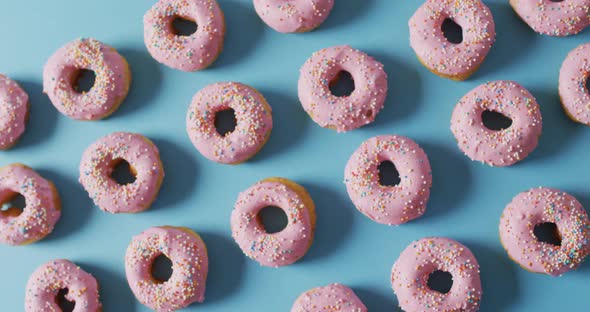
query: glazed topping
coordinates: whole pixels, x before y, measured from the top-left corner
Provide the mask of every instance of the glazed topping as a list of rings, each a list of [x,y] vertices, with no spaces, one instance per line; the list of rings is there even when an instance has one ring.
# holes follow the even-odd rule
[[[565,36],[574,35],[580,32],[590,24],[590,0],[569,0],[563,1],[541,0],[510,0],[510,3],[518,15],[535,31],[539,33],[551,36]]]
[[[315,288],[304,293],[297,299],[290,312],[327,312],[331,311],[346,312],[367,312],[367,308],[365,306],[350,288],[340,284],[332,284],[327,286]]]
[[[28,95],[17,83],[5,76],[0,74],[0,149],[6,149],[14,145],[19,138],[24,133],[26,124],[26,119],[28,112]]]
[[[257,13],[264,22],[277,31],[282,33],[305,32],[310,31],[317,27],[327,19],[334,5],[334,0],[254,0],[254,6]]]
[[[559,84],[559,93],[564,107],[568,115],[574,120],[583,124],[590,125],[590,94],[588,88],[586,87],[588,78],[590,77],[590,44],[582,44],[569,53],[562,66],[560,71]]]

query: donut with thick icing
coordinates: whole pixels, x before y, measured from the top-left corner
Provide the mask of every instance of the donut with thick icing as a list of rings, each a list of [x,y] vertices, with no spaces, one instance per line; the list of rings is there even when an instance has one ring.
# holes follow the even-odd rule
[[[149,52],[156,61],[175,69],[191,72],[202,70],[211,65],[222,51],[225,33],[225,22],[223,13],[216,0],[160,0],[144,15],[144,41]],[[172,24],[177,18],[192,21],[197,25],[196,31],[188,36],[177,34]]]
[[[399,225],[419,217],[425,212],[430,193],[432,182],[431,168],[427,155],[419,145],[407,137],[387,135],[383,135],[367,139],[353,154],[346,165],[344,182],[346,185],[349,196],[358,210],[374,221],[382,224]],[[381,185],[378,166],[385,161],[391,161],[399,172],[400,183],[394,186]]]
[[[411,312],[435,311],[439,312],[453,311],[474,312],[479,310],[482,296],[482,287],[480,278],[479,265],[475,257],[470,250],[459,242],[446,238],[425,238],[413,242],[402,252],[392,268],[391,283],[402,311]],[[431,274],[438,271],[449,272],[452,276],[452,286],[447,293],[440,292],[428,286],[428,281]]]
[[[579,46],[570,52],[561,66],[559,80],[559,93],[563,108],[571,120],[590,126],[590,92],[586,86],[586,82],[590,76],[590,44],[586,43]]]
[[[276,267],[290,265],[303,257],[311,246],[313,239],[316,221],[315,208],[313,201],[305,189],[295,182],[282,178],[269,178],[261,181],[239,194],[235,207],[231,215],[231,222],[232,236],[246,256],[258,262],[263,266]],[[288,224],[281,232],[269,234],[264,227],[259,213],[264,207],[274,206],[283,209],[288,219]]]
[[[43,89],[57,110],[70,118],[80,120],[97,120],[105,118],[114,113],[126,97],[128,93],[131,81],[131,73],[127,61],[113,48],[95,39],[89,38],[82,38],[68,43],[54,53],[45,64],[43,75]],[[80,73],[84,70],[89,70],[95,73],[94,83],[90,91],[80,93],[76,91],[76,86]]]
[[[272,110],[262,94],[253,88],[244,84],[232,82],[222,82],[213,84],[205,87],[194,96],[186,117],[186,124],[187,132],[195,148],[204,156],[213,161],[224,164],[238,164],[246,161],[258,153],[266,143],[273,127]],[[230,109],[234,111],[236,124],[235,129],[229,133],[222,135],[218,132],[215,125],[217,113]]]
[[[526,158],[536,147],[542,131],[542,118],[538,103],[530,92],[514,81],[494,81],[480,85],[465,95],[456,105],[452,115],[451,128],[460,149],[472,160],[482,162],[492,166],[510,166]],[[485,127],[482,115],[485,111],[499,113],[512,120],[511,124],[507,129],[495,130]]]
[[[16,82],[1,74],[0,75],[0,150],[5,150],[14,146],[25,131],[26,124],[29,114],[29,99],[28,95]]]
[[[388,89],[387,80],[387,75],[382,64],[363,52],[345,45],[327,48],[316,52],[307,60],[301,69],[298,85],[298,93],[300,101],[304,109],[316,123],[325,128],[329,128],[341,132],[353,130],[373,122],[376,116],[383,108]],[[354,91],[348,96],[335,96],[330,89],[331,84],[335,83],[343,72],[349,72],[355,84]]]
[[[320,26],[328,17],[334,5],[334,0],[253,0],[254,8],[261,19],[269,26],[275,30],[282,33],[297,33],[308,32]]]
[[[442,77],[454,80],[465,80],[478,70],[488,54],[495,41],[495,25],[492,14],[488,7],[481,0],[465,0],[461,1],[451,0],[427,0],[415,13],[409,21],[410,35],[410,45],[414,50],[420,62],[433,73]],[[452,20],[462,28],[462,41],[458,43],[450,42],[445,36],[442,29],[443,23],[448,19]]]
[[[157,147],[147,138],[139,134],[124,132],[114,132],[98,140],[86,149],[83,154],[79,170],[79,181],[99,208],[104,211],[112,213],[135,213],[148,209],[157,196],[164,176],[164,171]],[[120,184],[110,176],[118,164],[125,160],[129,165],[130,172],[135,176],[135,180],[127,184]]]
[[[158,312],[171,311],[182,309],[196,302],[203,303],[208,272],[208,258],[206,245],[198,234],[187,228],[181,227],[163,226],[151,228],[134,237],[127,249],[125,260],[125,270],[128,283],[137,299],[146,306]],[[172,274],[167,281],[160,281],[153,277],[152,266],[156,258],[163,255],[172,260]]]
[[[102,307],[99,296],[99,286],[95,278],[75,264],[67,260],[62,259],[58,259],[47,262],[35,270],[29,279],[27,284],[25,298],[25,312],[52,311],[62,311],[56,300],[58,293],[62,290],[66,289],[69,291],[65,295],[66,300],[76,303],[72,312],[102,312]]]
[[[590,252],[590,222],[587,213],[578,200],[569,194],[552,188],[538,187],[521,193],[515,196],[502,213],[499,228],[500,239],[510,258],[523,268],[531,272],[547,274],[554,276],[558,276],[578,267]],[[559,238],[559,244],[555,245],[538,239],[535,233],[535,227],[544,223],[552,223],[556,230],[553,234]]]
[[[16,163],[0,168],[0,202],[2,206],[0,210],[0,243],[11,245],[26,245],[42,239],[52,232],[61,215],[61,203],[57,190],[51,181],[47,180],[26,165]],[[18,193],[25,198],[25,207],[12,207],[4,208]]]
[[[541,0],[510,0],[509,2],[518,16],[536,32],[544,35],[564,37],[577,34],[590,25],[590,0],[571,0],[563,1]]]
[[[351,289],[344,285],[335,283],[327,286],[315,288],[305,292],[299,296],[292,307],[291,312],[323,312],[328,311],[351,312],[368,312],[367,308]]]

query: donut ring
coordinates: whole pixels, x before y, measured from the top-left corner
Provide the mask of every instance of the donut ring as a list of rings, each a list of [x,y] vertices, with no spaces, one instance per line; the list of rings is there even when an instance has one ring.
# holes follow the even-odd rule
[[[474,312],[479,310],[482,294],[482,289],[478,262],[470,250],[459,242],[446,238],[425,238],[412,243],[402,252],[392,268],[391,283],[402,310],[408,312],[437,311],[453,311]],[[449,293],[442,293],[432,289],[428,285],[429,275],[436,271],[443,271],[451,273],[453,282]]]
[[[398,136],[377,136],[363,142],[350,158],[345,169],[345,182],[349,196],[359,211],[374,221],[382,224],[393,225],[399,225],[419,217],[425,212],[430,193],[432,182],[431,168],[427,155],[419,145],[409,138]],[[397,186],[385,186],[380,184],[378,166],[385,161],[392,161],[398,170],[401,181]]]
[[[50,261],[37,268],[28,280],[25,297],[25,312],[52,311],[62,311],[56,302],[56,298],[60,290],[64,289],[68,289],[65,299],[75,302],[74,312],[102,312],[102,307],[99,297],[99,286],[95,278],[75,264],[67,260],[61,259]]]
[[[294,182],[283,178],[268,178],[257,183],[243,192],[239,194],[236,204],[231,216],[231,222],[232,236],[246,256],[258,262],[263,266],[276,267],[290,265],[303,257],[311,246],[313,239],[316,221],[315,208],[313,201],[305,189]],[[288,218],[288,226],[280,232],[272,234],[267,233],[262,224],[258,214],[264,207],[275,206],[284,210]]]
[[[43,89],[57,110],[70,118],[78,120],[99,120],[107,117],[116,111],[128,94],[131,80],[131,73],[127,61],[113,48],[95,39],[89,38],[83,38],[71,42],[62,47],[51,56],[44,67],[43,80]],[[95,72],[95,79],[94,84],[88,92],[78,93],[74,88],[80,71],[86,69]]]
[[[518,194],[506,207],[502,214],[499,227],[500,239],[510,258],[523,268],[531,272],[558,276],[578,267],[590,252],[590,222],[586,212],[578,200],[569,194],[555,189],[540,187]],[[535,226],[549,222],[555,224],[557,228],[557,233],[561,239],[561,245],[557,246],[547,243],[538,240],[534,233]]]
[[[472,160],[482,162],[492,166],[510,166],[527,157],[536,147],[542,131],[542,119],[540,110],[536,100],[530,92],[516,82],[510,81],[494,81],[486,83],[475,88],[462,98],[456,106],[452,114],[451,129],[458,143],[460,149]],[[489,129],[483,124],[482,114],[486,111],[491,111],[503,114],[512,120],[512,125],[506,129],[497,131]]]
[[[203,303],[208,271],[208,258],[206,245],[198,234],[187,228],[179,227],[164,226],[162,227],[153,227],[134,237],[127,250],[125,260],[125,267],[126,275],[129,285],[137,299],[144,305],[156,311],[174,311],[185,308],[195,302]],[[152,275],[151,271],[154,260],[160,255],[164,255],[172,261],[172,268],[173,272],[170,278],[164,282],[156,280]]]
[[[11,208],[7,210],[0,210],[0,243],[11,245],[24,245],[32,243],[42,239],[52,232],[61,215],[61,203],[57,190],[51,181],[45,179],[33,170],[25,165],[18,163],[0,167],[0,204],[3,205],[13,199],[16,194],[21,194],[25,199],[26,205],[21,213],[19,209]]]
[[[590,25],[590,0],[569,0],[561,2],[546,0],[509,0],[510,4],[519,17],[536,32],[542,34],[552,36],[568,36],[577,34]]]
[[[210,85],[199,91],[194,97],[187,113],[186,124],[188,134],[193,144],[202,155],[215,162],[226,164],[238,164],[246,161],[259,152],[266,143],[270,135],[273,126],[272,111],[266,100],[258,91],[251,87],[240,83],[225,82]],[[215,126],[216,113],[232,108],[235,114],[236,127],[232,132],[223,136],[218,133]]]
[[[148,209],[157,196],[164,176],[164,171],[157,147],[147,138],[139,134],[124,132],[115,132],[100,139],[87,148],[82,157],[80,168],[80,176],[79,181],[99,208],[104,211],[112,213],[135,213]],[[115,166],[123,160],[127,161],[130,166],[130,170],[136,179],[133,183],[122,185],[118,184],[111,176]]]
[[[302,106],[314,121],[322,127],[344,132],[358,128],[373,122],[376,116],[383,108],[388,89],[387,78],[383,65],[365,53],[346,45],[323,49],[313,54],[301,68],[298,86],[298,93]],[[330,90],[330,84],[337,79],[342,72],[349,72],[354,80],[355,89],[349,96],[337,97]]]
[[[415,13],[409,21],[410,33],[410,43],[420,62],[433,73],[442,77],[454,80],[465,80],[475,73],[483,62],[495,41],[495,25],[492,14],[488,7],[481,0],[427,0]],[[446,19],[451,19],[463,28],[463,39],[461,43],[455,44],[448,41],[442,30],[442,25]]]
[[[269,26],[275,30],[282,33],[299,33],[308,32],[320,26],[328,17],[334,5],[334,0],[293,0],[289,1],[279,0],[253,0],[254,8],[261,19]]]
[[[225,32],[225,23],[224,16],[216,0],[160,0],[144,15],[144,41],[149,52],[156,61],[175,69],[191,72],[202,70],[211,65],[222,51]],[[197,24],[197,31],[188,36],[176,35],[172,22],[178,18],[193,21]]]
[[[26,123],[29,116],[29,99],[28,95],[16,82],[1,74],[0,75],[0,150],[5,150],[14,146],[25,131]]]
[[[351,312],[367,312],[367,308],[351,289],[341,284],[332,284],[327,286],[315,288],[305,292],[299,296],[292,307],[291,312],[321,312],[328,311]]]
[[[590,44],[583,44],[570,52],[563,63],[560,70],[559,83],[559,92],[562,104],[567,115],[574,121],[590,126],[590,92],[586,87],[586,82],[590,75]]]

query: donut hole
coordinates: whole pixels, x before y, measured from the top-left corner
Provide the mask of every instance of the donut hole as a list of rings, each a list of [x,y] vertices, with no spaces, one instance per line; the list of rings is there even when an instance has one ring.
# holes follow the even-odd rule
[[[453,278],[451,273],[442,270],[438,270],[429,274],[428,278],[427,285],[431,290],[444,294],[446,294],[451,290],[453,283]]]
[[[396,167],[394,163],[390,161],[384,161],[379,164],[378,169],[379,181],[380,185],[385,186],[395,186],[400,184],[401,180],[399,172]]]
[[[189,36],[193,34],[197,31],[198,27],[195,21],[189,18],[180,16],[176,16],[172,19],[171,24],[172,32],[177,36]]]
[[[93,88],[96,79],[96,75],[94,71],[87,69],[80,69],[74,72],[72,81],[72,85],[75,92],[83,94],[89,92]]]
[[[585,78],[585,84],[586,92],[590,93],[590,75],[587,75],[589,76]]]
[[[112,171],[110,176],[114,181],[120,185],[125,185],[129,184],[134,183],[137,178],[136,176],[137,174],[135,170],[129,163],[129,162],[121,158],[118,158],[112,161]]]
[[[354,80],[350,72],[342,70],[340,71],[330,80],[329,85],[330,92],[337,97],[348,97],[353,93],[355,89],[355,85]]]
[[[260,224],[264,229],[266,233],[271,234],[278,233],[282,231],[287,227],[288,223],[288,219],[287,215],[284,210],[278,207],[269,206],[260,210],[257,216]]]
[[[442,31],[444,36],[449,42],[454,44],[458,44],[462,43],[463,39],[463,28],[452,19],[450,18],[446,18],[443,22],[441,28]]]
[[[565,1],[566,0],[548,0],[551,2],[556,2],[557,3]]]
[[[216,129],[217,133],[223,137],[228,135],[232,133],[235,129],[237,125],[237,121],[234,109],[229,108],[216,112],[214,121],[214,125]]]
[[[151,273],[153,280],[157,283],[164,283],[168,281],[171,277],[173,273],[173,264],[170,258],[163,254],[159,254],[153,261],[151,267]]]
[[[490,130],[495,131],[499,131],[504,130],[510,127],[513,123],[512,119],[501,113],[491,110],[483,110],[481,118],[484,126]]]
[[[63,288],[58,291],[58,292],[55,298],[55,302],[61,310],[63,312],[70,312],[74,311],[75,307],[75,301],[71,301],[66,298],[67,293],[68,295],[69,289],[67,288]]]
[[[533,232],[538,241],[548,244],[556,246],[561,246],[562,239],[558,228],[556,224],[551,222],[544,222],[539,224],[535,225]]]
[[[4,200],[0,202],[0,214],[4,216],[12,217],[16,217],[20,215],[23,211],[26,206],[26,201],[25,197],[21,194],[16,192],[9,191],[3,196]]]

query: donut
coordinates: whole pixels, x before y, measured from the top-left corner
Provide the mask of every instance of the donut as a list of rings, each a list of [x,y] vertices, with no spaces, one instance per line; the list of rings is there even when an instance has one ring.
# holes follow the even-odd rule
[[[510,166],[526,158],[536,147],[542,131],[542,116],[536,100],[530,92],[514,81],[494,81],[480,85],[465,95],[456,105],[452,114],[451,129],[458,143],[459,148],[472,160],[482,162],[492,166]],[[482,115],[485,111],[499,113],[512,120],[511,126],[502,130],[493,130],[485,127]]]
[[[481,0],[427,0],[415,13],[409,21],[410,35],[410,44],[422,64],[436,75],[446,78],[459,81],[468,79],[472,74],[476,72],[488,54],[495,41],[495,24],[490,10]],[[458,43],[450,42],[445,36],[442,30],[443,23],[449,19],[462,27],[462,41]]]
[[[222,51],[225,33],[225,22],[223,13],[216,0],[160,0],[144,15],[144,41],[149,52],[155,60],[171,68],[183,71],[192,72],[204,69],[211,65]],[[197,24],[197,30],[192,34],[185,36],[176,33],[172,23],[178,19],[191,21]]]
[[[500,221],[499,229],[500,239],[510,258],[523,268],[531,272],[545,274],[553,276],[558,276],[578,267],[590,252],[590,223],[587,213],[578,200],[569,194],[555,189],[544,187],[539,187],[521,193],[515,196],[503,211]],[[555,225],[556,230],[554,234],[559,238],[559,244],[555,245],[539,240],[535,234],[535,228],[542,223],[550,223]]]
[[[544,35],[564,37],[577,34],[590,25],[590,0],[569,0],[565,1],[539,0],[510,0],[509,2],[518,16],[536,32]]]
[[[0,168],[0,213],[0,243],[11,245],[26,245],[42,239],[52,232],[61,215],[61,203],[57,190],[51,181],[45,179],[28,166],[19,163],[15,163]],[[10,207],[9,202],[15,198],[18,194],[23,195],[26,205],[21,209]]]
[[[25,312],[52,311],[63,311],[56,301],[60,291],[66,290],[65,299],[75,303],[73,311],[78,312],[102,312],[102,306],[99,297],[99,286],[95,278],[75,264],[65,259],[52,260],[40,266],[30,277],[26,286],[25,303]]]
[[[408,312],[437,311],[453,311],[474,312],[479,310],[482,294],[482,287],[480,279],[479,265],[475,257],[467,247],[458,242],[448,238],[432,237],[412,242],[399,256],[392,269],[391,281],[393,289],[398,299],[399,305],[402,310]],[[431,274],[438,271],[446,272],[452,274],[452,286],[446,294],[430,288],[428,281]]]
[[[25,131],[26,123],[29,116],[29,100],[28,95],[16,82],[1,74],[0,75],[0,150],[5,150],[14,146]]]
[[[266,100],[258,91],[251,87],[240,83],[230,82],[223,82],[206,86],[194,96],[186,117],[186,126],[189,137],[196,149],[205,157],[213,161],[224,164],[238,164],[246,161],[259,152],[266,143],[270,135],[273,126],[272,111]],[[232,132],[222,135],[217,132],[215,124],[217,113],[230,109],[234,111],[236,126]]]
[[[292,0],[288,1],[280,0],[253,0],[254,8],[261,19],[269,26],[275,30],[282,33],[299,33],[308,32],[320,26],[328,17],[334,5],[334,0]]]
[[[231,224],[232,236],[246,256],[256,261],[262,266],[277,267],[289,265],[297,261],[304,256],[312,244],[316,222],[315,207],[312,199],[303,187],[292,181],[282,178],[268,178],[261,181],[239,194],[235,207],[231,215]],[[259,213],[263,208],[273,206],[283,209],[288,219],[288,224],[281,232],[270,234],[264,228]]]
[[[363,142],[350,158],[346,166],[344,183],[346,184],[348,195],[358,210],[375,222],[390,225],[399,225],[419,217],[425,212],[430,193],[432,182],[431,167],[427,156],[423,149],[412,140],[406,137],[390,135],[381,135],[369,139]],[[379,165],[387,160],[394,164],[399,173],[400,183],[394,186],[382,185],[379,178]]]
[[[78,120],[97,120],[105,118],[115,112],[126,97],[128,93],[131,81],[131,73],[127,61],[113,48],[95,39],[89,38],[82,38],[68,43],[54,53],[45,64],[43,75],[43,89],[58,111],[70,118]],[[95,76],[94,84],[88,92],[79,93],[76,89],[77,81],[83,70],[91,70]]]
[[[585,85],[590,75],[590,44],[583,44],[570,52],[563,63],[560,70],[559,83],[559,93],[563,107],[570,119],[576,122],[590,126],[590,92]]]
[[[365,53],[345,45],[327,48],[316,52],[307,60],[301,69],[298,85],[298,93],[300,101],[304,109],[316,123],[325,128],[333,129],[339,132],[344,132],[359,128],[372,122],[383,107],[388,90],[387,77],[383,65]],[[336,96],[330,90],[330,86],[339,80],[341,74],[346,72],[350,73],[355,85],[354,91],[348,96]]]
[[[344,285],[335,283],[327,286],[315,288],[305,292],[299,296],[292,307],[291,312],[324,312],[328,311],[351,312],[366,312],[368,311],[366,307],[351,289]]]
[[[79,170],[79,181],[97,206],[102,210],[111,213],[134,213],[143,211],[149,208],[157,196],[164,176],[164,171],[157,147],[147,138],[139,134],[124,132],[115,132],[101,138],[87,148],[83,154]],[[134,182],[122,185],[116,182],[111,176],[115,167],[124,161],[128,162],[131,174],[136,177]]]
[[[174,311],[185,308],[195,302],[203,303],[208,271],[208,258],[206,245],[198,234],[187,228],[181,227],[163,226],[161,227],[153,227],[134,237],[126,252],[125,261],[125,267],[126,275],[129,285],[137,299],[146,306],[156,311]],[[160,281],[153,277],[151,271],[154,260],[162,254],[172,261],[172,276],[166,281]]]

